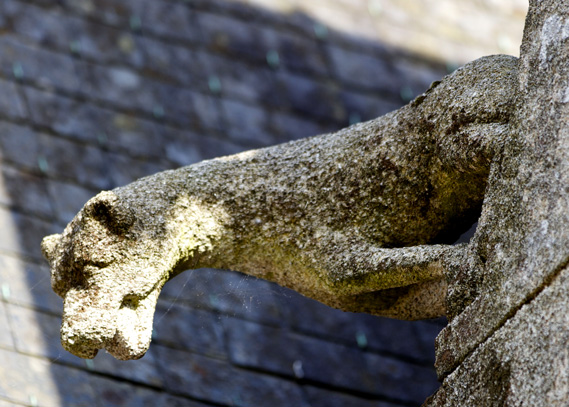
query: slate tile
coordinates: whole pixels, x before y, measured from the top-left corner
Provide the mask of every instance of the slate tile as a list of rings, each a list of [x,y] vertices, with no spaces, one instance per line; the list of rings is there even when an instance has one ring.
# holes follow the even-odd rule
[[[133,157],[160,158],[164,156],[164,141],[161,135],[156,132],[155,126],[152,122],[133,115],[115,112],[109,115],[107,120],[104,125],[104,129],[106,137],[102,143],[105,148],[109,148],[112,151],[119,151],[124,153]]]
[[[40,405],[53,406],[65,406],[90,407],[96,404],[96,396],[92,387],[87,373],[83,371],[72,368],[54,364],[49,361],[23,355],[0,348],[0,367],[2,365],[0,383],[0,397],[7,399],[19,404],[30,405],[32,400]]]
[[[196,20],[201,29],[203,42],[210,50],[221,53],[225,53],[239,58],[246,59],[262,64],[266,64],[266,55],[270,48],[266,44],[266,39],[258,26],[227,16],[204,12],[196,14]]]
[[[48,180],[47,186],[52,203],[53,202],[57,219],[60,223],[65,224],[69,223],[75,216],[87,201],[95,195],[99,191],[92,189],[88,189],[74,184],[52,180]]]
[[[6,310],[7,305],[4,301],[0,301],[0,326],[2,326],[2,329],[0,329],[0,346],[6,348],[15,349],[15,345],[11,328],[8,318],[7,309]]]
[[[5,250],[15,255],[20,255],[29,256],[38,259],[42,259],[40,245],[42,237],[48,235],[52,230],[52,225],[43,220],[31,216],[16,212],[7,210],[0,207],[0,230],[2,230],[2,239],[0,239],[0,250]]]
[[[81,85],[75,66],[75,62],[71,56],[55,53],[42,48],[38,48],[27,45],[10,35],[0,37],[0,71],[7,77],[14,77],[14,76],[27,82],[31,82],[45,89],[56,89],[71,92],[75,92],[79,90]]]
[[[201,137],[199,144],[199,148],[202,155],[205,159],[209,159],[222,156],[226,156],[236,154],[251,148],[251,146],[245,146],[241,144],[227,140],[217,138],[213,137]]]
[[[97,386],[96,378],[84,370],[60,365],[52,363],[50,366],[51,380],[57,385],[59,402],[52,404],[48,402],[44,402],[40,397],[37,398],[39,405],[49,405],[81,407],[90,407],[98,405],[99,395],[99,389]]]
[[[189,308],[182,305],[176,301],[160,300],[157,306],[154,318],[154,328],[153,339],[156,343],[211,356],[223,357],[226,355],[225,346],[223,338],[223,329],[219,320],[219,316],[211,312]]]
[[[373,94],[364,94],[347,90],[342,90],[340,96],[346,110],[348,113],[348,119],[355,118],[359,119],[359,121],[365,121],[373,119],[397,109],[401,107],[403,104],[400,100],[400,95],[396,94],[389,98],[383,98]]]
[[[352,389],[367,393],[385,397],[396,398],[406,395],[414,401],[421,401],[436,388],[436,378],[433,370],[401,361],[395,358],[382,356],[351,347],[330,342],[326,340],[290,333],[278,328],[266,327],[256,323],[227,319],[223,321],[227,334],[227,341],[230,357],[233,362],[242,366],[305,379],[315,382],[347,389]],[[274,352],[275,347],[280,352]]]
[[[432,342],[437,334],[430,328],[430,334],[424,333],[420,339],[417,331],[422,323],[414,321],[403,321],[378,317],[366,314],[350,313],[331,308],[318,302],[287,290],[288,296],[277,296],[278,301],[283,303],[282,307],[286,314],[287,322],[293,330],[324,338],[334,338],[348,345],[392,354],[416,360],[431,366],[434,361],[431,348],[424,344]],[[274,290],[281,290],[278,286]]]
[[[63,53],[71,54],[106,64],[115,63],[126,63],[136,66],[140,66],[142,61],[142,50],[135,37],[128,32],[107,25],[95,23],[84,19],[30,5],[26,5],[24,9],[12,19],[14,31],[34,41],[43,47],[53,48]]]
[[[271,116],[271,127],[275,128],[275,133],[278,133],[278,141],[283,142],[292,140],[296,140],[325,133],[325,128],[318,122],[310,118],[304,118],[298,115],[282,112],[274,112]]]
[[[94,377],[92,380],[93,384],[97,390],[99,396],[96,405],[102,407],[115,407],[126,406],[149,407],[207,407],[206,405],[181,397],[172,396],[165,393],[126,383],[119,382],[109,379],[101,377]]]
[[[64,350],[61,344],[59,332],[62,318],[16,305],[8,304],[8,310],[17,350],[22,353],[43,357],[52,361],[61,361],[81,367],[84,366],[84,361]]]
[[[309,38],[281,30],[275,36],[276,43],[274,46],[278,53],[280,62],[282,66],[292,71],[297,71],[303,73],[307,73],[320,76],[325,76],[329,75],[326,56],[324,50],[317,41],[314,41]]]
[[[414,98],[427,90],[432,82],[441,80],[447,73],[446,68],[442,63],[437,64],[429,61],[424,61],[417,58],[406,58],[402,56],[401,57],[393,59],[392,63],[395,71],[400,78],[404,81],[404,85],[409,89],[411,97]]]
[[[365,399],[351,395],[310,386],[304,386],[303,388],[307,395],[308,403],[309,401],[311,407],[402,407],[408,404],[399,404],[378,400]]]
[[[280,303],[276,299],[271,289],[272,283],[234,272],[208,269],[186,271],[179,275],[165,285],[161,295],[165,298],[174,299],[195,308],[216,311],[231,316],[237,316],[248,320],[259,321],[269,324],[276,325],[280,324],[282,320]]]
[[[282,406],[305,406],[299,387],[295,383],[266,375],[235,368],[224,361],[186,352],[160,347],[159,350],[160,360],[165,377],[165,383],[168,390],[200,399],[206,401],[228,405],[241,406],[261,405]]]
[[[265,326],[255,322],[244,321],[240,319],[227,317],[222,319],[227,341],[227,346],[231,362],[237,365],[287,376],[295,378],[295,362],[302,361],[299,341],[285,329]],[[318,354],[313,356],[317,358]]]
[[[163,157],[163,141],[160,135],[156,133],[154,123],[131,114],[121,113],[96,106],[90,103],[31,88],[26,88],[26,94],[34,122],[42,126],[48,127],[58,133],[78,140],[87,142],[95,146],[123,152],[136,157]]]
[[[40,139],[41,158],[44,160],[45,171],[48,175],[65,180],[72,180],[82,185],[101,190],[110,188],[110,171],[108,163],[108,157],[100,149],[93,146],[51,135],[43,134]]]
[[[232,58],[222,54],[198,50],[196,56],[207,78],[208,82],[211,81],[219,80],[219,87],[218,92],[223,96],[229,96],[247,102],[255,102],[259,103],[269,97],[273,96],[272,92],[274,81],[272,78],[274,73],[268,66],[253,66],[241,60]]]
[[[0,168],[0,188],[4,189],[6,195],[5,199],[0,198],[0,202],[10,206],[19,208],[20,210],[34,214],[43,217],[50,217],[54,215],[44,179],[35,175],[17,170],[16,168],[3,165]]]
[[[96,357],[87,364],[89,370],[106,374],[112,376],[155,387],[161,387],[163,382],[162,376],[158,368],[157,361],[157,355],[153,345],[141,359],[129,361],[124,361],[118,360],[104,350],[100,350]]]
[[[141,30],[146,33],[147,32],[166,38],[194,42],[201,41],[200,32],[194,21],[192,12],[188,6],[182,2],[163,2],[134,0],[133,2],[141,9]]]
[[[165,161],[154,162],[144,159],[137,159],[129,157],[123,154],[108,153],[106,164],[108,167],[110,175],[110,181],[108,189],[110,189],[128,184],[144,176],[151,175],[164,170],[169,169]]]
[[[180,45],[158,40],[148,37],[141,37],[136,40],[140,47],[143,57],[143,62],[141,69],[145,75],[156,78],[161,78],[166,82],[173,82],[196,90],[205,91],[208,89],[208,78],[207,74],[201,66],[201,62],[196,53],[196,51],[185,46]]]
[[[80,88],[81,95],[89,99],[93,99],[105,102],[116,108],[139,111],[143,112],[149,116],[153,116],[157,110],[162,108],[158,90],[160,85],[151,79],[145,78],[138,72],[132,68],[120,66],[106,66],[80,61],[76,61],[78,73],[84,85]]]
[[[24,261],[20,259],[5,255],[0,255],[0,286],[3,298],[9,302],[36,308],[45,311],[56,314],[61,314],[63,309],[63,304],[61,299],[55,294],[51,288],[49,268],[45,259],[39,264]]]
[[[253,141],[265,144],[273,144],[276,138],[268,131],[269,119],[265,109],[258,106],[249,105],[231,100],[225,99],[221,101],[224,115],[224,121],[228,135],[237,143]]]
[[[165,157],[171,163],[173,167],[177,167],[189,165],[212,157],[207,157],[202,151],[201,145],[203,144],[202,140],[207,138],[207,135],[199,136],[195,133],[166,126],[157,124],[155,128],[157,133],[163,142],[163,147],[165,151]]]
[[[80,101],[51,92],[44,91],[29,87],[24,87],[26,97],[30,108],[31,118],[35,124],[52,130],[59,134],[67,136],[95,144],[104,135],[105,125],[109,120],[111,112],[97,107],[84,101]]]
[[[369,373],[362,380],[360,388],[375,389],[374,394],[383,394],[390,398],[420,404],[430,395],[434,393],[438,388],[440,384],[437,379],[434,368],[429,368],[406,362],[396,358],[389,358],[379,355],[371,353],[365,353],[365,366]],[[357,389],[359,387],[355,386],[353,388]]]
[[[158,89],[160,103],[164,108],[164,114],[165,120],[172,122],[189,130],[205,132],[211,130],[219,130],[221,127],[220,108],[215,98],[208,94],[196,92],[190,89],[177,87],[170,85],[161,85]]]
[[[345,120],[347,114],[339,98],[338,93],[336,88],[314,79],[300,75],[283,72],[277,73],[278,89],[283,92],[283,98],[278,103],[285,103],[284,107],[290,108],[316,118],[331,119],[337,121]]]
[[[393,94],[399,94],[404,83],[398,75],[396,70],[386,62],[385,58],[381,58],[376,55],[363,52],[359,52],[343,48],[338,46],[330,45],[328,49],[332,64],[333,70],[337,76],[345,85],[345,87],[355,86],[360,88],[386,92]]]
[[[0,120],[0,156],[2,160],[8,162],[33,170],[38,170],[38,159],[40,151],[39,141],[40,135],[27,127],[17,125]]]
[[[21,119],[26,118],[27,114],[24,102],[21,97],[18,87],[15,83],[0,79],[0,93],[2,96],[0,99],[0,114],[4,117],[11,119]]]

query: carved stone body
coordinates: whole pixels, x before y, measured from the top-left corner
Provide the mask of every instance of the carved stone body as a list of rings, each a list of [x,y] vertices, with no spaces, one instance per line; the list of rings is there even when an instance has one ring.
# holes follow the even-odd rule
[[[164,283],[184,270],[207,267],[232,269],[273,281],[337,308],[405,319],[432,318],[445,314],[446,284],[446,264],[455,264],[464,253],[466,245],[448,246],[477,219],[481,208],[492,158],[509,137],[517,77],[517,59],[503,55],[479,59],[449,75],[402,109],[369,122],[358,124],[339,132],[208,161],[148,177],[109,192],[103,192],[91,199],[61,234],[45,237],[42,248],[52,267],[52,287],[65,301],[62,331],[62,346],[80,357],[91,358],[103,347],[119,359],[140,358],[149,347],[155,303]]]

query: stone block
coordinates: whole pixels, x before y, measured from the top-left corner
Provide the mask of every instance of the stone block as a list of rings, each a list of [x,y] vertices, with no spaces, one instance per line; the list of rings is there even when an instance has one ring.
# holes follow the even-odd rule
[[[219,320],[219,316],[211,312],[193,309],[183,305],[175,301],[161,300],[158,304],[154,318],[154,328],[153,339],[156,343],[180,349],[215,357],[225,357],[226,353],[223,335],[223,329]]]
[[[182,302],[194,308],[217,311],[226,315],[235,316],[254,321],[261,321],[268,324],[277,325],[282,322],[282,317],[280,303],[276,299],[271,289],[272,283],[234,272],[205,269],[187,271],[179,275],[165,285],[162,293],[163,297]]]
[[[42,260],[40,264],[28,262],[22,260],[8,255],[0,255],[0,289],[4,300],[41,310],[55,314],[61,314],[63,307],[62,300],[55,294],[51,288],[50,279],[50,272],[46,262]]]
[[[163,347],[159,347],[160,362],[164,372],[166,390],[210,402],[235,406],[257,406],[268,405],[276,407],[285,406],[305,406],[299,386],[293,382],[274,377],[236,368],[225,361]]]

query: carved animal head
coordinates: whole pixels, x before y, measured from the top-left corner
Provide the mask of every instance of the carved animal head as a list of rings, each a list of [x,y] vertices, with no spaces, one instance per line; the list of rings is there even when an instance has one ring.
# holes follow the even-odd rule
[[[163,252],[155,246],[163,240],[147,234],[139,215],[113,192],[102,192],[88,202],[61,234],[48,236],[42,241],[42,250],[51,267],[51,281],[54,291],[65,300],[61,336],[62,346],[75,355],[85,358],[93,358],[99,349],[106,348],[116,359],[134,359],[142,357],[148,349],[151,337],[154,310],[159,293],[173,265],[163,263],[166,256],[157,256],[152,253]]]

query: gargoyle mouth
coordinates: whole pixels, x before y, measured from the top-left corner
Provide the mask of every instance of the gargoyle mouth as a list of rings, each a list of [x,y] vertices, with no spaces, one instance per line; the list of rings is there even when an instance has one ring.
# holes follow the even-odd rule
[[[160,290],[156,288],[143,298],[132,295],[126,296],[121,302],[108,298],[95,298],[84,290],[71,290],[66,294],[61,332],[61,338],[62,346],[68,351],[81,358],[90,359],[95,357],[99,349],[105,349],[117,359],[124,360],[139,359],[145,354],[149,347],[152,334],[152,324],[156,303]]]

